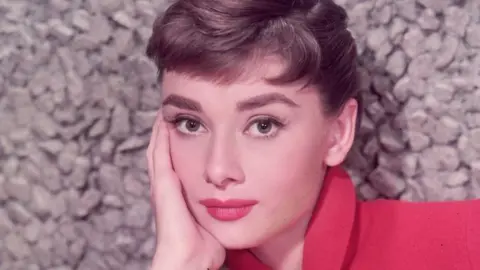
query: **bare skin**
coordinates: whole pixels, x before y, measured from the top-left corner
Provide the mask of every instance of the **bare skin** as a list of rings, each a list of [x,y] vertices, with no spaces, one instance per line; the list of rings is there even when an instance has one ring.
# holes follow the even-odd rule
[[[225,258],[225,250],[212,235],[196,223],[190,213],[183,197],[181,183],[172,168],[170,152],[168,127],[164,121],[160,113],[156,120],[147,152],[148,170],[151,183],[151,194],[153,206],[155,211],[156,237],[156,251],[151,269],[219,269]]]
[[[218,269],[225,258],[225,249],[248,249],[261,261],[275,270],[301,269],[302,265],[304,234],[323,181],[326,166],[336,166],[343,161],[353,142],[357,105],[352,99],[346,101],[342,110],[334,115],[326,115],[317,88],[302,88],[302,82],[279,86],[266,83],[265,78],[273,77],[283,70],[282,62],[267,61],[256,70],[240,80],[228,85],[220,85],[212,81],[173,72],[165,72],[162,81],[162,92],[163,96],[161,112],[155,124],[148,152],[153,203],[156,207],[157,245],[153,269]],[[211,216],[200,200],[210,198],[223,200],[234,199],[252,199],[258,202],[247,216],[233,222],[223,222]]]

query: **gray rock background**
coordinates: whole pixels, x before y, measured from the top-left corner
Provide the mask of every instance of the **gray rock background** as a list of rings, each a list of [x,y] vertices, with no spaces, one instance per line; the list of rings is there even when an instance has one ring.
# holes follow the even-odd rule
[[[0,0],[0,270],[33,270],[44,269],[61,270],[146,269],[152,255],[154,242],[150,208],[148,201],[148,183],[144,154],[159,98],[159,90],[155,84],[155,67],[145,57],[143,53],[155,15],[166,7],[164,0]],[[360,135],[347,163],[361,197],[365,199],[388,198],[416,201],[460,200],[480,197],[480,2],[476,0],[338,0],[350,13],[352,31],[357,38],[361,62],[366,108]]]

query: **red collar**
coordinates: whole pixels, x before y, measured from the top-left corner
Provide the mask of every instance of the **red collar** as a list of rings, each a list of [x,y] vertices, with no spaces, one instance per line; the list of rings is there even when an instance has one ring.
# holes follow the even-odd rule
[[[346,258],[355,218],[356,194],[351,180],[348,174],[340,167],[333,167],[328,170],[317,204],[316,208],[312,216],[305,238],[303,265],[303,270],[317,270],[320,266],[322,270],[335,270],[342,269]],[[269,270],[270,268],[261,263],[256,257],[247,250],[229,250],[227,253],[227,264],[230,270]]]

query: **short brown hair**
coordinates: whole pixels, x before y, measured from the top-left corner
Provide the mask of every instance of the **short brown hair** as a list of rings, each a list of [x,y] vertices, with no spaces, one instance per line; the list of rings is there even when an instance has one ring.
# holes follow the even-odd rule
[[[171,70],[226,83],[230,82],[246,71],[249,64],[254,64],[258,56],[280,56],[286,63],[286,71],[277,77],[268,80],[272,83],[287,83],[307,78],[309,85],[317,85],[326,110],[331,113],[338,112],[347,100],[357,95],[358,85],[355,41],[347,28],[347,12],[331,0],[176,0],[163,15],[158,17],[153,26],[153,32],[146,50],[147,56],[156,62],[160,76],[164,70]]]

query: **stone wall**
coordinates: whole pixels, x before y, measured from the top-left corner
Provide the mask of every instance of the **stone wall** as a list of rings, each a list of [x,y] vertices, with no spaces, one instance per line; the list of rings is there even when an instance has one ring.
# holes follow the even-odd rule
[[[161,0],[0,0],[0,240],[0,270],[30,270],[47,269],[62,270],[145,269],[152,255],[154,240],[148,200],[148,183],[144,153],[159,100],[159,90],[155,83],[155,69],[143,53],[153,19],[167,5]],[[360,135],[347,164],[362,199],[395,198],[406,200],[457,200],[480,197],[480,2],[473,0],[337,0],[348,9],[351,19],[351,29],[357,38],[361,62],[366,108]]]

